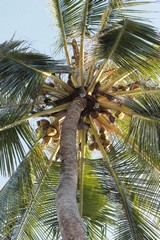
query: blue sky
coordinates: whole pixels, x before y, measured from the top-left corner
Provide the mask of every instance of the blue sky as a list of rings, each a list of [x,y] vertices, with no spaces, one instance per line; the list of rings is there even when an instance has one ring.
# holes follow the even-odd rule
[[[43,53],[53,56],[53,45],[56,33],[52,26],[53,24],[53,19],[50,12],[50,8],[48,4],[49,0],[0,0],[0,43],[10,39],[15,33],[15,39],[20,40],[25,40],[33,45],[31,47]],[[160,0],[156,0],[157,3],[145,7],[149,11],[156,11],[151,13],[146,14],[146,18],[148,15],[153,25],[160,29]],[[7,180],[0,176],[0,190],[5,182]]]
[[[32,43],[32,47],[44,53],[51,55],[51,46],[54,40],[55,32],[52,27],[53,20],[50,11],[49,13],[50,8],[47,0],[6,0],[4,1],[0,0],[0,43],[10,39],[15,33],[15,39],[22,40],[27,40],[27,42]]]
[[[42,52],[47,54],[52,55],[52,51],[53,49],[52,45],[54,41],[56,33],[52,26],[53,24],[53,19],[50,12],[50,8],[48,4],[52,0],[4,0],[6,1],[0,0],[0,43],[10,39],[15,32],[15,39],[22,40],[26,40],[32,43],[32,47]],[[145,15],[150,17],[154,25],[160,29],[160,4],[160,0],[157,0],[157,3],[153,4],[150,6],[146,6],[147,9],[153,11],[159,11],[159,12]]]

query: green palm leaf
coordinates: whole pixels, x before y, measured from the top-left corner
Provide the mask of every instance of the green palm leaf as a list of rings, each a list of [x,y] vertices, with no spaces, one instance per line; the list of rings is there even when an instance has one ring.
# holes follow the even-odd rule
[[[25,239],[29,236],[30,239],[59,239],[60,234],[59,230],[57,217],[55,200],[56,188],[59,178],[59,170],[60,172],[59,164],[54,163],[52,167],[50,168],[48,173],[46,175],[46,172],[41,173],[41,175],[37,184],[36,186],[35,184],[35,189],[34,194],[30,197],[28,205],[22,218],[17,229],[16,235],[16,239]]]
[[[0,192],[0,199],[3,203],[0,207],[0,211],[2,218],[0,221],[0,228],[1,230],[0,235],[5,239],[8,237],[13,237],[16,239],[60,239],[60,235],[55,207],[55,200],[56,188],[59,178],[59,173],[60,169],[59,164],[54,163],[52,167],[48,171],[46,163],[47,160],[44,156],[40,146],[37,145],[34,150],[29,153],[25,159],[20,165],[17,170],[6,185]],[[7,195],[7,202],[3,200],[5,200]]]
[[[109,152],[109,157],[113,167],[114,171],[117,176],[121,186],[123,189],[128,206],[130,210],[130,216],[132,216],[134,225],[137,229],[137,237],[141,239],[142,237],[146,239],[158,239],[158,230],[159,208],[159,192],[158,187],[159,177],[159,173],[152,168],[148,166],[143,158],[140,159],[138,154],[127,148],[126,149],[121,141],[119,144],[115,138],[115,144],[110,153]],[[115,239],[132,239],[130,227],[128,220],[122,200],[115,183],[103,161],[100,160],[92,161],[92,163],[96,168],[96,175],[98,172],[98,179],[101,184],[102,188],[106,194],[106,198],[110,207],[111,212],[108,212],[102,211],[103,215],[102,220],[99,214],[98,221],[102,224],[104,215],[107,224],[108,230],[110,230],[115,237]],[[94,221],[91,217],[89,225],[93,228],[93,232],[90,230],[89,236],[93,236],[95,229],[98,225],[98,223],[93,224]],[[102,238],[102,234],[98,239],[99,234],[100,233],[96,232],[98,240]],[[110,216],[112,221],[108,222],[107,217]],[[97,188],[93,191],[95,191],[95,196],[97,193]],[[96,238],[94,234],[92,239]]]
[[[89,32],[92,35],[99,31],[103,30],[107,25],[107,24],[111,26],[112,24],[125,18],[134,18],[136,13],[140,17],[141,11],[135,8],[137,6],[151,3],[153,1],[134,1],[126,0],[122,2],[123,1],[117,0],[104,0],[106,1],[101,0],[97,1],[93,0],[90,0],[88,4],[87,14],[86,29],[86,37]],[[145,12],[144,10],[143,13]],[[136,18],[137,20],[137,15]]]
[[[158,187],[159,177],[159,173],[153,168],[147,164],[143,158],[140,158],[138,154],[127,148],[124,148],[124,144],[120,143],[115,143],[114,147],[111,151],[109,155],[113,167],[116,174],[126,193],[126,198],[129,205],[132,211],[132,215],[135,222],[138,227],[138,236],[142,236],[146,239],[158,239],[158,225],[157,225],[159,217],[159,196],[160,198]],[[116,234],[118,237],[118,239],[126,239],[126,229],[124,227],[124,222],[119,220],[119,224],[123,226],[119,226]],[[116,158],[114,157],[116,153]],[[148,229],[146,232],[146,228]]]
[[[0,137],[0,170],[1,174],[5,176],[8,175],[12,175],[12,174],[19,163],[25,156],[27,151],[32,147],[34,142],[31,133],[31,129],[28,123],[24,123],[22,124],[17,126],[13,128],[11,128],[1,132]]]
[[[146,21],[146,19],[145,18],[141,16],[143,12],[143,14],[148,13],[145,9],[139,10],[138,8],[139,6],[143,6],[147,4],[150,4],[155,2],[154,0],[148,1],[143,0],[141,1],[124,0],[123,2],[119,0],[115,1],[110,0],[108,3],[109,5],[104,12],[100,22],[100,30],[104,30],[106,26],[112,26],[119,21],[123,21],[125,19],[129,19],[127,18],[134,20],[134,19],[142,21]]]
[[[124,143],[118,144],[118,139],[112,137],[113,140],[112,143],[114,147],[109,155],[109,159],[107,159],[97,137],[96,140],[98,143],[106,163],[106,168],[108,169],[110,177],[114,183],[116,191],[118,190],[119,200],[122,206],[122,213],[120,210],[120,218],[117,222],[119,226],[118,229],[119,229],[118,234],[119,233],[118,239],[125,239],[127,235],[127,239],[137,239],[140,233],[145,236],[144,228],[146,224],[148,229],[148,233],[151,237],[155,231],[153,239],[157,239],[158,233],[157,223],[158,219],[158,205],[159,193],[158,189],[159,173],[156,169],[150,166],[146,162],[145,158],[132,150],[128,148],[124,148]],[[142,222],[138,219],[147,219],[148,214],[149,215],[151,214],[154,220],[153,222],[146,220],[144,224],[142,220]],[[136,217],[138,213],[139,218]],[[136,206],[133,204],[136,202]],[[106,180],[106,185],[108,182]],[[155,195],[152,193],[155,192]]]
[[[25,212],[30,200],[34,194],[36,187],[35,183],[39,183],[41,177],[46,171],[46,160],[44,160],[44,157],[40,147],[36,146],[32,151],[30,151],[24,160],[19,166],[16,171],[0,192],[0,203],[1,201],[0,208],[0,235],[3,239],[7,239],[14,236],[15,233],[24,216]]]
[[[33,53],[28,51],[28,47],[24,45],[24,42],[20,41],[15,41],[11,40],[0,45],[0,80],[1,94],[8,97],[11,101],[14,99],[19,99],[27,101],[31,99],[35,99],[39,94],[42,88],[42,84],[47,77],[52,73],[59,72],[68,72],[68,67],[62,66],[62,62],[53,60],[48,56],[37,53]]]
[[[90,160],[89,162],[85,158],[84,186],[84,211],[83,216],[85,224],[87,235],[89,239],[107,239],[108,233],[111,232],[115,237],[115,239],[132,239],[130,227],[121,197],[119,194],[115,183],[104,163],[101,159]],[[139,164],[139,158],[138,154],[132,152],[128,149],[123,148],[122,143],[117,143],[110,153],[109,156],[115,172],[124,191],[128,206],[130,210],[130,214],[137,229],[137,237],[145,237],[150,240],[151,235],[153,239],[157,239],[158,233],[157,220],[158,222],[158,204],[159,194],[157,185],[159,177],[153,168],[148,168],[143,158]],[[93,178],[96,183],[96,187],[92,189]],[[147,236],[145,228],[149,228],[150,235]],[[100,198],[105,199],[100,208]],[[148,215],[153,219],[153,222],[149,220]],[[116,154],[117,159],[115,159],[115,150]],[[128,152],[131,153],[128,158]],[[85,177],[89,180],[87,182]],[[93,208],[96,207],[93,212]],[[86,187],[86,194],[85,192]]]
[[[83,189],[83,210],[82,217],[84,221],[86,232],[86,236],[90,239],[107,239],[108,231],[112,232],[112,227],[116,225],[117,215],[117,202],[110,202],[109,199],[110,197],[109,190],[113,189],[112,182],[106,173],[106,168],[105,172],[103,167],[102,158],[100,161],[96,159],[87,159],[83,159],[84,163],[83,184],[84,182]],[[106,187],[106,180],[108,184]],[[81,202],[81,197],[80,200]]]
[[[134,144],[138,145],[140,151],[143,155],[147,157],[148,156],[150,161],[155,167],[159,169],[160,153],[160,147],[159,149],[160,143],[159,134],[160,130],[159,126],[160,118],[160,104],[159,106],[160,101],[159,97],[157,94],[153,95],[149,94],[141,94],[141,96],[139,96],[134,99],[132,99],[128,97],[124,98],[121,102],[122,103],[129,108],[134,111],[130,124],[128,134],[126,141],[130,139],[133,144],[134,148]]]
[[[97,220],[102,223],[103,222],[104,222],[111,225],[115,224],[116,218],[116,212],[114,212],[114,208],[111,203],[109,203],[106,196],[108,192],[108,190],[105,185],[106,175],[103,170],[100,162],[96,160],[89,160],[85,159],[84,180],[84,187],[83,194],[84,200],[83,213],[83,217],[86,217],[92,219],[92,221]]]
[[[56,48],[56,51],[59,51],[63,46],[65,49],[66,56],[67,58],[69,64],[70,62],[70,58],[68,52],[67,45],[67,41],[72,39],[80,35],[80,32],[79,25],[81,21],[81,17],[83,6],[84,5],[83,1],[78,0],[66,0],[68,1],[62,0],[53,0],[52,3],[53,13],[55,17],[56,21],[56,27],[58,27],[59,33],[58,39],[55,44]]]
[[[59,48],[63,47],[65,41],[75,38],[80,36],[83,26],[83,21],[87,21],[86,22],[86,37],[88,37],[90,33],[92,36],[95,31],[102,30],[109,20],[110,24],[117,20],[121,20],[129,16],[133,18],[136,12],[139,16],[142,12],[137,9],[132,9],[133,7],[141,5],[148,4],[155,1],[132,1],[126,0],[122,2],[119,0],[99,0],[97,1],[93,0],[89,0],[86,9],[85,2],[81,1],[71,0],[66,1],[62,0],[61,1],[53,0],[52,3],[53,10],[52,11],[57,21],[56,25],[59,30],[59,38],[60,42],[57,41],[55,45],[59,44],[58,45],[58,49]],[[85,20],[84,16],[86,15],[86,20]]]
[[[107,59],[111,59],[119,66],[124,68],[128,71],[135,70],[139,71],[144,75],[148,73],[157,79],[159,73],[159,64],[158,66],[159,58],[159,54],[158,50],[160,42],[158,33],[150,26],[146,24],[126,19],[125,21],[117,22],[113,28],[107,28],[99,35],[98,40],[98,46],[95,50],[97,56],[101,59],[105,58]]]
[[[108,228],[107,224],[105,225],[106,224],[93,220],[92,222],[92,219],[85,217],[84,219],[86,232],[87,238],[87,239],[92,240],[92,239],[103,240],[109,240],[108,235],[107,237],[108,232]]]
[[[33,132],[28,122],[25,122],[20,125],[14,126],[13,122],[18,120],[19,119],[26,113],[28,106],[26,103],[25,105],[19,106],[20,105],[11,108],[10,106],[0,110],[1,115],[0,120],[0,128],[2,128],[9,124],[11,124],[11,128],[7,129],[4,128],[0,135],[0,171],[2,175],[12,175],[12,174],[21,160],[25,157],[26,153],[29,149],[31,149],[34,144],[35,140]],[[16,111],[16,116],[15,114]]]

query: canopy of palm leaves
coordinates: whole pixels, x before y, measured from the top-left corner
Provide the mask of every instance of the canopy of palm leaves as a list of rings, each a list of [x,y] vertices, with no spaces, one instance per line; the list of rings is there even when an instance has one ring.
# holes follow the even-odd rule
[[[54,60],[47,56],[29,50],[25,42],[12,40],[0,44],[0,171],[3,176],[12,176],[0,192],[0,239],[61,239],[55,205],[55,197],[59,176],[60,167],[59,158],[59,140],[61,129],[61,125],[72,100],[78,96],[86,98],[87,104],[81,115],[77,137],[77,153],[79,161],[79,184],[77,192],[77,199],[88,239],[109,239],[111,231],[113,239],[149,239],[159,239],[159,204],[160,194],[159,190],[160,130],[159,124],[160,118],[159,76],[160,72],[159,60],[160,46],[159,33],[140,16],[141,12],[137,10],[139,5],[148,4],[155,1],[113,0],[52,0],[52,8],[58,33],[54,51],[58,53],[63,50],[66,57],[66,62]]]

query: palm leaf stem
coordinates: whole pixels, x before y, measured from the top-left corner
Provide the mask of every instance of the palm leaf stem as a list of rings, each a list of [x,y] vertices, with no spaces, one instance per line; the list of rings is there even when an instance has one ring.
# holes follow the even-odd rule
[[[150,116],[144,116],[136,113],[135,115],[133,112],[133,116],[144,120],[151,121],[153,122],[151,123],[155,122],[158,123],[156,122],[160,122],[160,118],[155,117],[153,116],[154,117]]]
[[[78,87],[79,85],[78,81],[76,76],[72,75],[71,78],[72,81],[75,87]]]
[[[28,116],[26,116],[17,121],[16,121],[1,128],[0,127],[0,132],[5,130],[16,126],[22,123],[23,122],[27,121],[33,118],[41,117],[42,116],[47,115],[61,111],[66,110],[68,107],[70,103],[67,103],[63,104],[59,106],[49,109],[39,112],[36,113]]]
[[[38,194],[42,184],[43,184],[44,179],[46,176],[46,172],[42,177],[40,181],[39,180],[39,184],[37,188],[36,189],[36,190],[32,196],[30,200],[30,202],[27,208],[21,221],[21,223],[17,230],[15,235],[15,239],[18,239],[21,233],[22,230],[23,232],[23,228],[27,220],[27,218],[31,210],[33,205],[35,202],[35,200]]]
[[[104,158],[99,158],[93,159],[95,158],[90,158],[86,157],[88,158],[83,158],[84,161],[96,161],[96,162],[104,160],[102,159]]]
[[[117,126],[109,124],[108,119],[107,120],[104,116],[100,115],[99,115],[97,119],[105,126],[108,128],[106,129],[109,129],[113,132],[118,135],[123,139],[125,140],[126,137],[125,137],[121,131],[117,128],[115,127]]]
[[[147,90],[139,88],[136,89],[127,91],[121,91],[113,92],[112,94],[113,96],[128,95],[140,95],[138,94],[142,95],[142,92],[149,93],[159,93],[160,91],[160,89],[151,89]]]
[[[110,109],[117,111],[122,112],[129,115],[133,115],[133,111],[128,108],[128,107],[120,105],[121,104],[111,103],[110,102],[104,103],[100,102],[100,106],[101,108]]]
[[[119,81],[119,82],[123,80],[127,77],[132,73],[134,72],[132,71],[128,72],[126,72],[120,76],[119,76],[105,84],[103,88],[102,86],[102,91],[107,91],[107,89],[108,89],[113,86],[113,85]],[[105,80],[106,79],[101,79],[101,81]],[[106,76],[105,78],[107,79]]]
[[[124,2],[123,4],[123,2],[119,0],[114,1],[110,0],[109,6],[107,6],[106,11],[105,9],[101,18],[100,25],[100,30],[103,30],[106,26],[108,22],[109,19],[110,21],[110,16],[112,13],[112,11],[116,9],[116,7],[119,12],[121,12],[119,11],[123,12],[123,8],[127,7],[129,8],[128,11],[132,5],[132,7],[142,6],[143,5],[156,3],[156,1],[142,1],[130,3],[129,4]],[[154,11],[150,10],[152,11],[143,10],[142,9],[141,13],[150,13]],[[113,4],[117,6],[115,7],[111,6],[114,5]],[[133,9],[130,11],[134,13]],[[140,13],[140,10],[137,11]],[[128,6],[126,5],[128,4]]]
[[[80,197],[79,201],[80,205],[80,215],[82,218],[83,214],[83,189],[84,183],[83,185],[84,175],[84,163],[83,158],[85,158],[85,152],[86,138],[86,134],[85,130],[82,130],[81,133],[81,151],[80,166],[80,174],[79,178],[80,190]]]
[[[50,73],[43,71],[40,70],[30,66],[31,65],[28,65],[21,61],[11,57],[9,57],[11,60],[19,64],[19,65],[23,65],[22,66],[34,71],[35,72],[36,72],[45,76],[46,77],[50,77],[51,73]]]
[[[107,129],[109,129],[116,134],[125,141],[126,140],[126,136],[114,125],[109,124],[106,118],[104,117],[106,116],[98,116],[97,120],[98,119],[104,126],[106,126]],[[156,164],[155,166],[153,163],[152,164],[150,158],[141,150],[140,149],[138,145],[134,143],[134,148],[137,153],[148,162],[149,165],[153,167],[157,170],[159,169]],[[133,144],[131,140],[127,140],[129,141],[125,142],[131,146],[133,145]]]
[[[61,30],[63,41],[65,53],[68,64],[71,65],[70,55],[69,54],[67,42],[65,31],[64,22],[62,13],[61,8],[61,4],[60,6],[61,1],[57,0],[55,2],[55,3],[57,7],[57,9],[56,9],[58,13],[59,21],[59,27]]]
[[[82,131],[80,130],[78,130],[77,139],[78,147],[77,148],[77,152],[78,166],[78,177],[79,191],[79,198],[80,196],[80,182],[81,168],[81,160],[82,158],[81,153],[82,155],[81,149],[81,145],[82,137],[81,139]],[[80,204],[79,205],[79,213],[80,211]],[[80,202],[80,198],[79,201]]]
[[[81,76],[81,86],[84,86],[84,41],[85,35],[86,25],[88,10],[89,1],[87,0],[85,2],[83,15],[82,28],[81,36],[80,45],[80,59],[79,63]]]
[[[99,80],[104,70],[106,65],[107,65],[108,61],[108,58],[104,60],[100,67],[98,72],[93,80],[90,85],[88,89],[88,93],[92,93],[93,90],[96,84]]]
[[[77,136],[78,140],[77,139],[78,142],[78,160],[80,163],[81,153],[80,149],[81,139],[81,131],[79,129],[78,134],[78,138]],[[80,174],[79,173],[79,175],[80,175]]]
[[[107,64],[109,59],[111,58],[115,51],[118,45],[125,30],[126,24],[127,26],[127,20],[125,20],[123,26],[120,31],[116,39],[110,52],[106,58],[104,60],[100,66],[99,70],[96,75],[90,86],[88,90],[89,93],[93,93],[92,92],[95,86],[95,84],[99,81],[102,74]]]
[[[68,96],[69,95],[68,92],[58,89],[54,87],[50,86],[46,84],[43,84],[42,88],[53,92],[58,93],[64,96]]]
[[[8,103],[3,104],[3,106],[0,106],[1,111],[3,109],[11,110],[9,109],[17,109],[19,107],[24,107],[25,109],[26,105],[26,102],[24,101],[21,102],[15,105],[15,103],[12,103],[14,102],[8,104]],[[44,104],[44,101],[34,101],[34,105],[39,105]],[[32,105],[33,107],[33,103],[30,103]],[[27,103],[29,104],[29,102]]]
[[[107,77],[111,76],[112,77],[114,73],[115,72],[119,69],[116,67],[115,68],[109,69],[105,71],[104,71],[103,75],[102,75],[100,80],[101,84],[105,85],[101,88],[104,88],[107,83],[110,82],[109,78]]]
[[[72,93],[73,91],[72,87],[71,87],[66,83],[54,75],[53,74],[49,74],[48,77],[52,78],[52,79],[63,87],[68,93]]]
[[[110,173],[114,180],[120,195],[126,212],[132,235],[133,239],[136,240],[138,239],[137,236],[136,230],[134,229],[134,225],[133,221],[131,217],[130,210],[126,198],[126,194],[125,194],[123,189],[112,167],[112,165],[101,142],[99,138],[99,136],[96,129],[94,125],[94,123],[91,117],[90,118],[91,130],[93,133],[98,144],[103,157],[103,161],[105,162],[108,169]]]
[[[139,114],[135,113],[134,111],[129,109],[129,108],[125,106],[124,107],[122,102],[122,105],[110,103],[106,102],[108,103],[100,103],[100,107],[108,109],[111,109],[117,111],[122,112],[128,115],[140,118],[140,119],[144,119],[145,120],[159,122],[160,120],[160,119],[153,116],[146,116]]]
[[[86,79],[84,86],[85,85],[86,85],[90,83],[93,77],[94,71],[94,64],[93,62],[89,69],[87,78]]]
[[[102,15],[100,23],[100,30],[103,30],[105,28],[108,21],[111,13],[113,9],[111,5],[111,4],[110,2],[109,7],[108,5]]]
[[[47,163],[48,166],[51,166],[53,161],[53,159],[57,153],[59,149],[60,145],[60,140],[57,141],[59,142],[57,142],[55,147],[54,148],[53,152],[50,157],[48,162]]]
[[[36,72],[43,75],[43,76],[52,78],[55,81],[63,87],[64,87],[64,89],[70,93],[74,92],[73,91],[73,89],[66,83],[51,73],[37,69],[28,65],[21,61],[11,57],[8,57],[13,61],[14,61],[20,65],[22,65],[22,66],[34,71],[35,72]]]

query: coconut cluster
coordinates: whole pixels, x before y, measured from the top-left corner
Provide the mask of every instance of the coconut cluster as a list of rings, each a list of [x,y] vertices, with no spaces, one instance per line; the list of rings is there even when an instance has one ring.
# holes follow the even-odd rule
[[[45,144],[49,144],[52,140],[54,141],[58,141],[58,140],[60,136],[60,129],[59,122],[56,118],[51,124],[48,120],[45,119],[41,119],[43,120],[37,121],[38,128],[36,130],[37,134],[38,133],[40,132],[42,135],[44,145]]]

